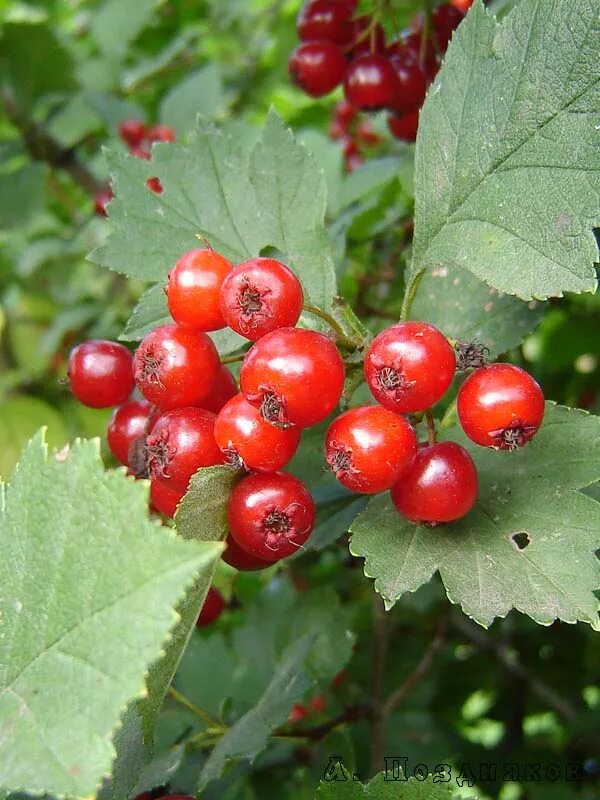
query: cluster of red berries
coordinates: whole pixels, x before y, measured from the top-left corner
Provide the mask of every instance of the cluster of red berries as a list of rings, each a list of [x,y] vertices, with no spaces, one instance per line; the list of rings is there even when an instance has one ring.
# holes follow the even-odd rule
[[[119,135],[124,144],[128,147],[130,154],[138,158],[149,160],[151,156],[151,147],[154,142],[175,142],[175,133],[170,126],[159,124],[148,127],[140,120],[132,119],[126,119],[119,125]],[[95,212],[101,216],[107,216],[107,205],[113,197],[111,189],[107,187],[94,195],[94,204]],[[155,193],[160,194],[164,190],[158,177],[147,178],[146,184],[147,188]]]
[[[347,172],[351,172],[363,163],[369,150],[378,145],[381,139],[367,119],[360,119],[360,113],[346,101],[342,100],[335,105],[329,130],[329,138],[340,141],[344,158],[344,165]]]
[[[432,11],[430,31],[423,25],[423,16],[417,17],[411,29],[402,33],[397,40],[388,43],[383,29],[377,19],[368,15],[354,16],[357,3],[353,0],[311,0],[301,9],[297,23],[298,34],[302,43],[292,54],[289,61],[289,71],[295,83],[312,97],[322,97],[343,83],[346,100],[355,109],[369,111],[387,109],[390,113],[387,126],[396,138],[412,142],[416,138],[419,110],[424,100],[429,83],[434,79],[453,32],[464,17],[463,11],[449,3],[438,6]]]

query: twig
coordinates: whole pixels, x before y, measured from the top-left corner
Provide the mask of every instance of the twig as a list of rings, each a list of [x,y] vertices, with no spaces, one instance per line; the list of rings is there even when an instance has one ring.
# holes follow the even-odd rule
[[[201,719],[211,728],[220,727],[220,723],[209,714],[194,704],[186,697],[172,686],[170,686],[168,690],[168,694],[171,698]]]
[[[427,425],[428,443],[430,446],[436,444],[436,436],[435,421],[431,412],[432,411],[426,410],[425,415]]]
[[[343,712],[320,725],[309,728],[294,728],[294,730],[288,731],[277,730],[272,735],[280,738],[300,738],[307,739],[311,741],[319,741],[324,738],[330,732],[341,725],[357,721],[371,716],[371,705],[362,703],[350,706]]]
[[[246,352],[238,354],[232,355],[221,358],[221,364],[227,364],[239,362],[243,360],[246,354]]]
[[[347,337],[343,329],[335,319],[328,313],[314,305],[305,303],[303,306],[303,311],[312,314],[327,323],[332,329],[336,336],[336,341],[340,344],[351,350],[356,350],[359,343]]]

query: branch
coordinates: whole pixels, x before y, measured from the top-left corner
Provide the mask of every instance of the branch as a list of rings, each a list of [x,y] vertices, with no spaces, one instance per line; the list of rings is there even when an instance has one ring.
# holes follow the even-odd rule
[[[286,731],[278,730],[273,733],[274,736],[281,738],[304,738],[314,742],[319,741],[324,738],[329,732],[343,724],[354,722],[371,716],[371,705],[362,703],[350,706],[343,712],[320,725],[308,728],[296,728],[292,731]]]

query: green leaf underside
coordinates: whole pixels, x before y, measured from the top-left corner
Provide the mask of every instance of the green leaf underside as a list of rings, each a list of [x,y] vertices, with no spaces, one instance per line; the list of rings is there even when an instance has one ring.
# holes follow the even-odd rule
[[[412,777],[407,780],[394,780],[394,774],[379,773],[367,784],[363,784],[354,779],[352,775],[339,765],[333,764],[331,768],[331,779],[327,782],[322,782],[315,796],[315,800],[447,800],[453,795],[448,786],[433,782],[433,775],[422,781]]]
[[[93,795],[103,776],[109,775],[115,754],[112,738],[127,704],[145,693],[144,678],[150,664],[162,655],[164,644],[178,619],[175,609],[191,582],[214,565],[222,548],[218,543],[183,542],[165,528],[149,521],[147,511],[147,484],[126,477],[123,470],[105,472],[99,458],[99,441],[75,441],[68,456],[47,458],[43,435],[38,434],[27,447],[0,504],[0,616],[3,622],[0,643],[0,717],[3,721],[0,739],[0,783],[7,789],[79,798]]]
[[[450,601],[460,604],[464,612],[485,627],[515,608],[547,626],[557,618],[568,622],[584,621],[599,630],[598,602],[593,593],[600,584],[599,561],[592,555],[600,546],[600,504],[576,490],[600,479],[600,420],[586,413],[548,404],[544,424],[534,439],[518,453],[498,452],[471,444],[456,428],[448,433],[468,449],[476,462],[480,481],[479,496],[474,510],[458,522],[433,528],[410,524],[396,512],[388,495],[377,496],[352,525],[351,553],[365,558],[365,574],[375,579],[375,587],[390,608],[403,593],[417,589],[439,571]],[[529,543],[520,550],[513,535],[526,532]]]
[[[526,299],[559,296],[564,292],[594,291],[596,284],[594,265],[599,253],[592,229],[600,223],[600,85],[597,42],[600,37],[600,16],[596,0],[522,0],[499,25],[478,0],[452,40],[444,66],[430,91],[422,112],[416,152],[416,192],[413,276],[426,267],[461,266],[501,291]]]
[[[199,469],[191,479],[188,490],[177,509],[175,516],[176,530],[184,539],[196,539],[206,541],[218,541],[224,538],[228,529],[226,511],[228,499],[235,484],[243,472],[226,465]]]
[[[108,152],[108,161],[116,196],[108,208],[113,231],[107,242],[92,255],[92,261],[130,276],[164,284],[169,270],[183,252],[202,246],[196,235],[205,236],[212,246],[235,263],[258,256],[265,248],[275,248],[299,277],[310,302],[325,308],[331,308],[336,289],[332,258],[324,223],[326,192],[324,177],[307,151],[297,143],[276,115],[271,112],[257,144],[248,156],[229,132],[201,122],[190,145],[160,144],[154,146],[152,161],[145,161],[115,152]],[[136,313],[148,325],[154,308],[161,321],[166,309],[154,292],[143,297]],[[164,192],[157,196],[145,187],[145,180],[152,176],[160,177]],[[139,322],[131,322],[126,335],[131,335],[131,327],[139,327]]]

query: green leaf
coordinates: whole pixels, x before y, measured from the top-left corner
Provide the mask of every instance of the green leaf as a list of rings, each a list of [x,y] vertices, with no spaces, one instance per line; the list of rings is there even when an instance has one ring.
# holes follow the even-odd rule
[[[45,175],[45,167],[41,164],[32,162],[15,171],[0,174],[0,229],[24,226],[41,210],[45,199],[44,185]]]
[[[134,3],[124,3],[120,0],[105,0],[94,13],[91,22],[91,33],[103,52],[112,56],[122,57],[127,51],[129,43],[135,40],[153,17],[158,7],[163,4],[165,0],[138,0]]]
[[[342,765],[330,761],[330,771],[327,782],[322,781],[315,796],[315,800],[450,800],[452,793],[448,786],[435,782],[431,775],[425,780],[418,780],[413,777],[406,779],[395,780],[392,774],[388,775],[384,772],[379,773],[366,785],[354,780],[352,775],[345,770]]]
[[[92,255],[94,262],[130,276],[164,283],[169,270],[182,253],[199,246],[197,235],[204,235],[212,246],[235,262],[257,256],[266,248],[275,248],[300,278],[310,302],[324,308],[332,308],[336,290],[334,268],[324,222],[326,194],[324,177],[306,150],[295,142],[291,134],[275,114],[270,114],[260,139],[248,158],[242,143],[223,130],[201,123],[191,145],[159,144],[154,146],[152,162],[147,162],[118,153],[108,153],[108,160],[116,196],[109,207],[113,231],[107,242]],[[165,190],[158,196],[144,186],[145,179],[157,175]]]
[[[205,541],[220,541],[225,537],[228,527],[226,512],[228,499],[235,484],[243,472],[224,465],[199,469],[191,479],[186,493],[176,511],[175,520],[177,531],[183,538]]]
[[[535,300],[527,303],[501,293],[474,277],[471,273],[464,269],[440,267],[426,272],[422,280],[410,313],[412,319],[427,321],[435,325],[450,338],[481,342],[488,347],[490,357],[494,358],[521,343],[527,334],[537,327],[544,313],[544,306]]]
[[[181,135],[193,129],[198,115],[213,118],[223,111],[225,101],[220,70],[217,64],[211,63],[186,76],[184,80],[174,86],[163,98],[160,108],[160,117],[165,123],[170,125]]]
[[[519,452],[498,452],[471,444],[455,428],[449,433],[468,449],[476,462],[480,480],[479,497],[473,511],[458,522],[432,528],[410,524],[396,512],[387,494],[374,499],[352,525],[351,553],[365,558],[365,574],[375,579],[375,587],[390,608],[404,592],[414,591],[439,571],[451,602],[460,604],[464,612],[485,627],[515,608],[547,626],[557,618],[568,622],[585,621],[599,631],[598,601],[593,593],[600,586],[600,571],[595,552],[600,546],[600,504],[578,491],[600,478],[600,418],[578,411],[548,404],[544,424],[534,439]]]
[[[2,404],[0,416],[0,478],[8,480],[23,448],[39,428],[43,425],[47,426],[47,441],[50,446],[57,447],[64,445],[69,439],[66,423],[59,412],[49,404],[38,398],[31,396],[24,396],[11,398]]]
[[[112,737],[126,704],[146,694],[144,679],[148,666],[161,655],[164,643],[178,618],[174,610],[191,582],[212,571],[222,547],[217,543],[182,542],[169,530],[147,519],[147,483],[126,478],[124,470],[104,471],[99,456],[98,441],[76,441],[69,452],[48,458],[42,435],[37,435],[24,453],[3,501],[0,489],[0,568],[2,635],[0,639],[0,717],[3,721],[3,735],[0,739],[0,781],[6,789],[80,798],[92,796],[104,775],[109,775],[115,752]]]
[[[597,43],[600,36],[600,17],[596,0],[522,0],[499,25],[477,0],[451,42],[445,63],[428,95],[421,114],[416,153],[416,197],[413,275],[425,268],[461,266],[503,292],[527,299],[560,296],[565,292],[595,291],[596,281],[594,265],[599,253],[592,229],[600,223],[600,149],[597,142],[600,123],[600,88]]]

